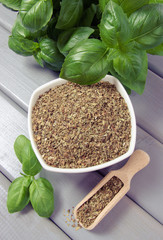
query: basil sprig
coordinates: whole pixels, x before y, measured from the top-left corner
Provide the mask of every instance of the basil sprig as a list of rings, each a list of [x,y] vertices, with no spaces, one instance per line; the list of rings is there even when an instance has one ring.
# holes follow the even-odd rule
[[[39,216],[44,217],[50,217],[54,210],[54,197],[53,188],[50,182],[46,178],[41,178],[35,179],[34,176],[40,172],[42,168],[34,153],[29,140],[23,135],[19,135],[15,141],[14,146],[15,153],[22,165],[22,169],[25,174],[21,174],[22,176],[17,178],[13,181],[9,187],[8,191],[7,202],[7,206],[9,213],[17,212],[23,210],[26,205],[30,202],[35,210]]]
[[[35,59],[42,67],[46,67],[56,71],[61,71],[60,76],[68,80],[81,84],[92,84],[102,79],[108,73],[118,78],[127,89],[133,90],[140,94],[144,91],[146,81],[148,64],[147,53],[159,55],[163,55],[163,4],[162,0],[84,0],[22,0],[18,1],[8,0],[0,0],[4,5],[15,10],[18,10],[18,14],[12,30],[12,34],[9,38],[8,44],[10,48],[18,54],[25,56],[33,55]]]

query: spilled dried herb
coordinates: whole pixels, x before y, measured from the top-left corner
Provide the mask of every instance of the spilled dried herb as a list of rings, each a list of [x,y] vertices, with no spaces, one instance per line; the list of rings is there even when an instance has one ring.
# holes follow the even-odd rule
[[[32,114],[32,125],[34,138],[40,153],[47,164],[59,168],[83,168],[93,166],[107,162],[127,152],[130,143],[131,135],[131,120],[127,105],[124,99],[116,89],[116,87],[108,82],[102,82],[94,84],[90,86],[84,86],[68,82],[68,83],[58,86],[41,95],[34,106]]]
[[[87,201],[78,209],[77,214],[77,220],[79,220],[79,222],[83,224],[83,226],[87,228],[88,227],[92,224],[102,211],[109,203],[115,196],[120,190],[123,186],[124,185],[123,183],[118,177],[114,176],[100,189]]]
[[[82,228],[78,221],[75,219],[74,214],[74,207],[72,207],[72,209],[65,210],[64,208],[63,215],[65,217],[66,217],[65,223],[66,223],[69,228],[70,226],[76,230],[77,231]]]

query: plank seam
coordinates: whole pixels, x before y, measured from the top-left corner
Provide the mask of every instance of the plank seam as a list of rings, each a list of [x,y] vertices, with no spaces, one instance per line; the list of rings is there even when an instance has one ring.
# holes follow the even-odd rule
[[[0,84],[0,90],[10,99],[22,109],[27,113],[28,113],[28,105],[24,102],[11,91],[2,84]]]
[[[137,128],[138,127],[148,134],[152,137],[158,142],[161,144],[163,144],[163,142],[160,141],[162,140],[160,140],[151,133],[146,129],[142,126],[140,126],[142,125],[137,123],[136,126],[137,124]]]
[[[146,212],[148,214],[160,224],[163,225],[163,223],[162,223],[157,219],[150,213],[145,209],[141,206],[139,205],[141,204],[139,204],[129,196],[128,195],[127,193],[126,196],[138,206],[142,209],[145,211],[143,212]]]

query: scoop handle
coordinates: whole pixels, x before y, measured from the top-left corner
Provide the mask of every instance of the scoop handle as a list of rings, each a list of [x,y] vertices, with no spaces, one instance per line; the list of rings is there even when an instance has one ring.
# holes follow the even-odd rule
[[[128,161],[120,170],[121,171],[127,175],[129,179],[133,179],[132,178],[135,174],[146,166],[147,166],[150,160],[150,158],[148,154],[142,150],[136,150],[130,157]]]

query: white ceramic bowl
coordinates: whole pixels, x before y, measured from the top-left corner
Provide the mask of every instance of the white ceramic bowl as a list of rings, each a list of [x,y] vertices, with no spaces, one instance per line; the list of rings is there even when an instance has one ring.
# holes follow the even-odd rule
[[[115,159],[102,164],[90,167],[84,168],[73,168],[75,169],[69,168],[58,168],[50,166],[44,161],[42,157],[37,148],[36,144],[34,140],[32,128],[32,123],[31,119],[32,113],[32,109],[36,102],[39,96],[50,89],[58,85],[65,84],[67,81],[63,79],[59,78],[51,81],[37,88],[33,93],[30,100],[28,112],[28,126],[29,134],[32,146],[33,149],[39,161],[43,168],[47,170],[52,172],[71,173],[81,173],[95,171],[108,167],[121,161],[125,159],[130,156],[133,152],[135,147],[136,137],[136,122],[134,110],[132,104],[128,95],[126,91],[122,85],[117,79],[112,76],[107,75],[106,77],[101,80],[105,81],[109,81],[112,84],[114,84],[121,95],[125,100],[128,106],[131,118],[131,138],[130,145],[128,151],[124,154]]]

